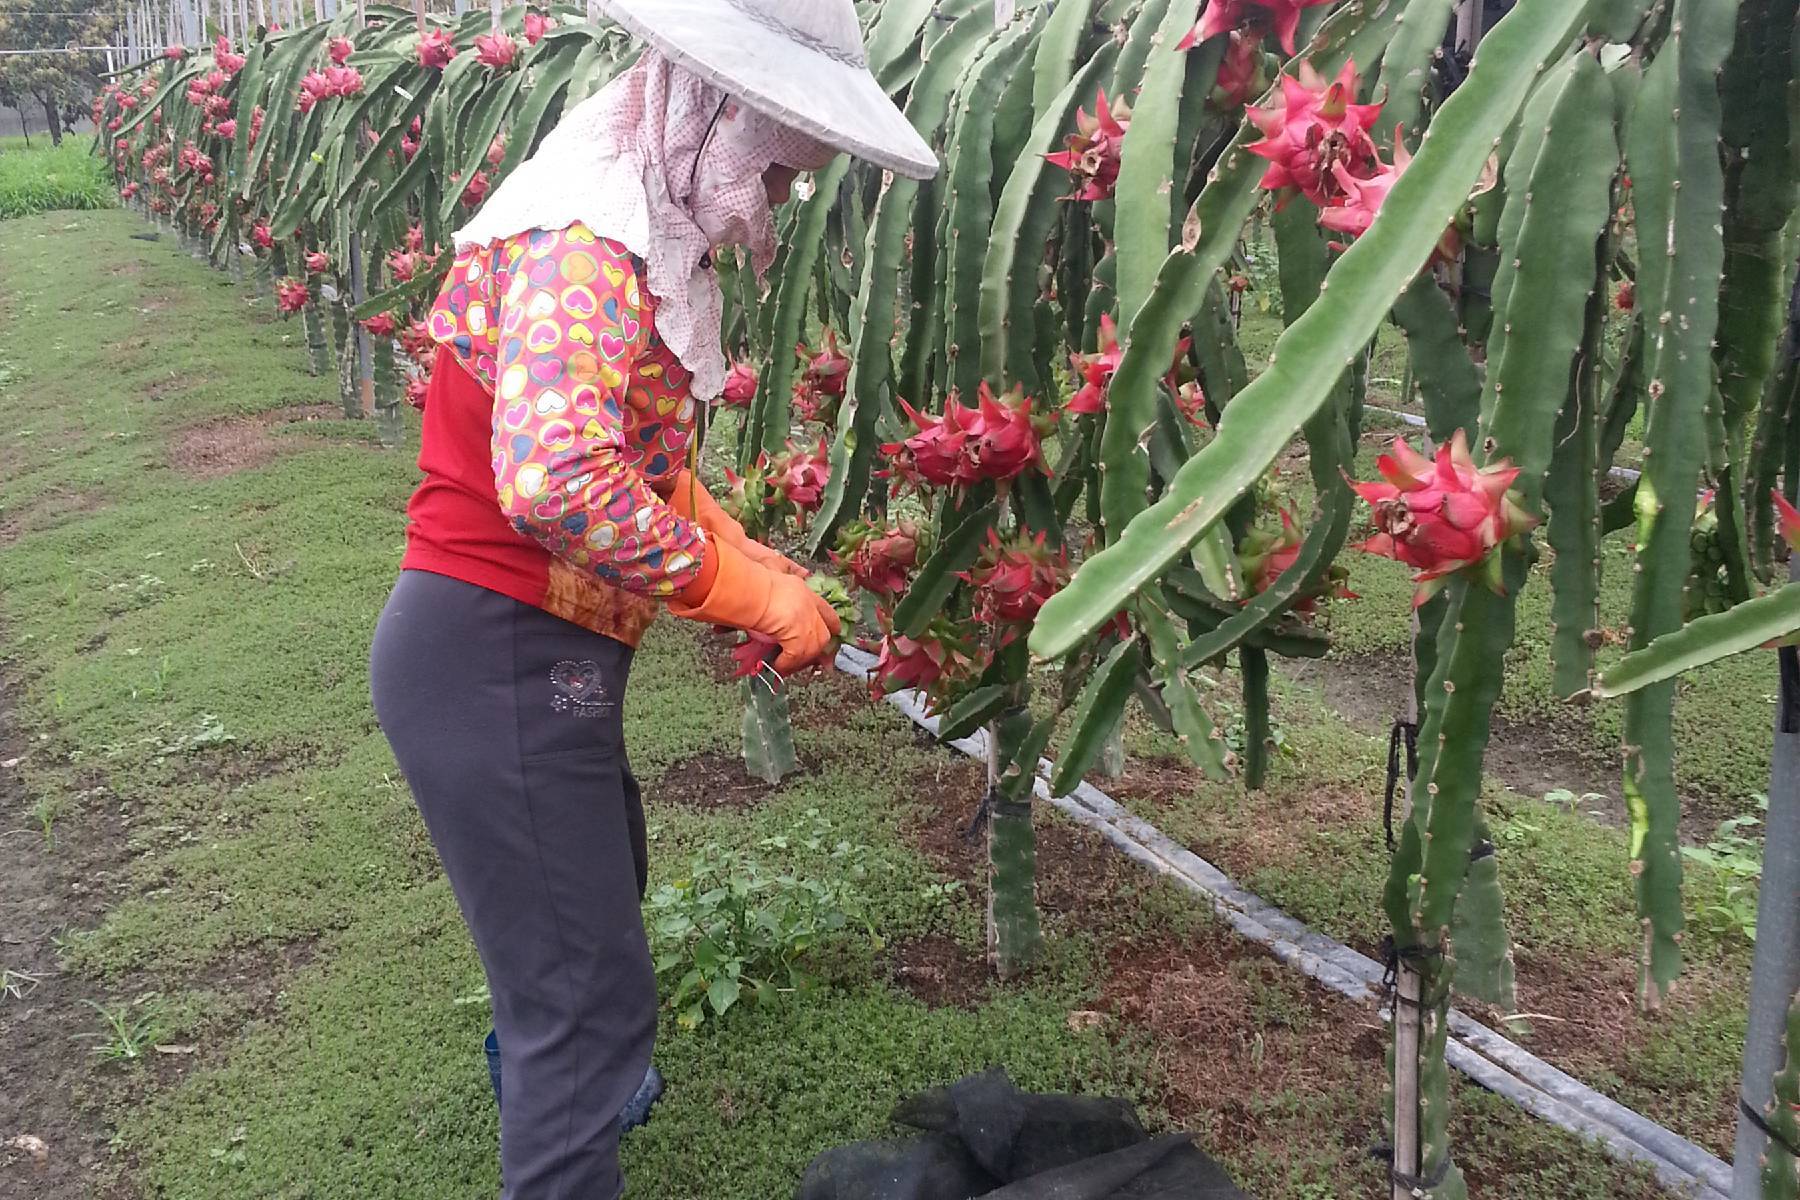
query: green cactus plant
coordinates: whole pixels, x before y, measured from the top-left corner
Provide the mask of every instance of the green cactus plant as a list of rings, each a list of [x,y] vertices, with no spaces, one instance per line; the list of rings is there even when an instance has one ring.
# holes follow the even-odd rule
[[[1800,993],[1789,1007],[1783,1044],[1785,1053],[1782,1067],[1776,1074],[1770,1108],[1762,1115],[1773,1135],[1765,1152],[1762,1173],[1762,1200],[1795,1200],[1800,1197],[1800,1156],[1796,1155],[1795,1148],[1800,1146]]]

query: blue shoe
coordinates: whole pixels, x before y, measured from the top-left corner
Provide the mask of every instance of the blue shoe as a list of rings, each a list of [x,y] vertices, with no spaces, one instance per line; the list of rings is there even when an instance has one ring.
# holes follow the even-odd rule
[[[496,1033],[490,1030],[484,1041],[485,1058],[497,1108],[501,1104],[502,1084],[500,1051]]]
[[[665,1092],[665,1080],[653,1064],[648,1069],[642,1082],[621,1113],[621,1131],[629,1131],[647,1123],[652,1109]],[[497,1107],[502,1103],[502,1080],[500,1052],[496,1034],[491,1030],[484,1040],[484,1051]]]
[[[647,1124],[653,1108],[663,1095],[665,1088],[664,1078],[655,1066],[651,1065],[648,1069],[641,1085],[621,1113],[621,1132],[629,1131]]]

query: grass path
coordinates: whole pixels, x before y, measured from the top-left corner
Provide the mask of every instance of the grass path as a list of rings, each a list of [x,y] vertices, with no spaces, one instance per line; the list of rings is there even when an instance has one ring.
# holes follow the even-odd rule
[[[218,275],[152,240],[130,214],[109,211],[0,222],[0,612],[10,744],[0,827],[34,830],[3,845],[47,864],[38,898],[58,905],[24,945],[0,940],[0,970],[15,953],[56,972],[36,1010],[0,995],[0,1039],[58,1025],[31,1062],[79,1100],[60,1128],[40,1128],[60,1173],[42,1200],[109,1195],[187,1200],[485,1197],[496,1191],[495,1119],[477,1044],[486,1024],[479,967],[366,699],[365,649],[399,555],[411,457],[374,448],[366,426],[329,419],[330,383],[306,377],[300,339]],[[634,672],[628,717],[633,765],[647,786],[655,877],[668,880],[710,843],[752,848],[816,811],[871,852],[870,912],[884,945],[849,940],[828,955],[829,988],[688,1033],[665,1021],[658,1057],[672,1090],[651,1127],[627,1140],[627,1167],[644,1197],[764,1200],[789,1194],[806,1160],[826,1145],[887,1132],[886,1112],[903,1093],[999,1062],[1032,1087],[1102,1089],[1135,1097],[1156,1120],[1188,1124],[1257,1196],[1293,1200],[1371,1194],[1382,1173],[1366,1156],[1381,1128],[1380,1022],[1294,979],[1084,835],[1045,814],[1043,899],[1052,938],[1048,965],[1025,985],[990,986],[978,972],[979,907],[975,858],[951,831],[975,799],[968,768],[835,680],[796,693],[802,776],[727,806],[692,783],[734,752],[739,707],[704,637],[666,621],[648,639]],[[1295,746],[1266,802],[1184,787],[1139,803],[1304,917],[1356,937],[1374,920],[1364,892],[1383,868],[1369,838],[1367,737],[1326,714],[1305,683],[1288,684],[1281,714]],[[1459,1089],[1459,1156],[1486,1198],[1654,1196],[1645,1180],[1469,1088]],[[1523,937],[1584,936],[1615,916],[1616,835],[1573,821],[1521,839],[1520,864],[1546,877],[1517,896]],[[1672,1061],[1683,1052],[1719,1071],[1713,1020],[1669,1020],[1646,1035],[1672,1062],[1645,1086],[1705,1107],[1712,1079],[1684,1085]],[[99,1027],[90,1000],[143,1023],[144,1056],[125,1063],[89,1059],[62,1034]],[[1366,801],[1328,820],[1303,816],[1321,793]],[[0,1095],[0,1141],[38,1116]],[[30,1164],[0,1153],[0,1188],[31,1186]],[[800,873],[821,868],[804,850],[761,851]],[[1546,865],[1566,856],[1583,867],[1567,877]],[[1165,768],[1145,738],[1145,769]]]

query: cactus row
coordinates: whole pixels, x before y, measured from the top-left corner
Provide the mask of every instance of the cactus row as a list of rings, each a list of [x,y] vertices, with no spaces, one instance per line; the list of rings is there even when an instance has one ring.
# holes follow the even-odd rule
[[[1490,33],[1477,68],[1440,110],[1409,169],[1394,185],[1376,222],[1332,267],[1326,294],[1278,340],[1267,370],[1234,401],[1237,411],[1254,415],[1234,420],[1228,409],[1212,442],[1185,465],[1157,503],[1138,515],[1108,550],[1087,561],[1073,582],[1046,605],[1031,635],[1032,651],[1044,657],[1059,657],[1109,618],[1129,597],[1162,572],[1247,492],[1304,423],[1330,396],[1340,370],[1371,340],[1382,318],[1427,259],[1443,230],[1469,193],[1491,148],[1526,97],[1534,69],[1565,45],[1579,24],[1581,10],[1547,0],[1524,0]],[[1114,380],[1114,388],[1126,387],[1134,349],[1161,345],[1162,355],[1144,350],[1139,359],[1146,374],[1173,349],[1180,314],[1194,307],[1175,298],[1189,287],[1203,295],[1206,275],[1194,282],[1189,273],[1199,254],[1182,249],[1171,255],[1148,301],[1133,320],[1133,340]],[[1194,211],[1200,212],[1217,185],[1246,171],[1232,156],[1248,157],[1238,148],[1221,160],[1221,175],[1202,192]],[[1215,225],[1201,221],[1202,241]]]

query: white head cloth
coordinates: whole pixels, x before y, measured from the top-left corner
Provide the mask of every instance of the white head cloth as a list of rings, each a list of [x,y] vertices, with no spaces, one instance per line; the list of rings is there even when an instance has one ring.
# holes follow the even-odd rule
[[[746,245],[759,278],[776,254],[773,218],[761,176],[774,163],[805,170],[825,166],[835,151],[739,102],[649,49],[631,68],[565,115],[532,156],[498,187],[470,223],[454,235],[457,250],[483,246],[536,229],[556,230],[580,221],[598,236],[617,240],[646,264],[646,286],[656,300],[655,327],[659,337],[693,375],[692,392],[703,401],[719,395],[727,371],[721,333],[722,295],[708,252],[724,245]]]

